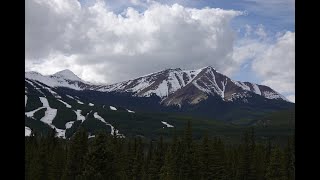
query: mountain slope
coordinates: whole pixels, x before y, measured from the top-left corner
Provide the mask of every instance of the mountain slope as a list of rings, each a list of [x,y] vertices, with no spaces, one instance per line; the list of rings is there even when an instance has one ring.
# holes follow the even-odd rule
[[[68,70],[61,71],[51,76],[42,76],[41,74],[34,72],[27,72],[26,77],[27,79],[39,81],[51,87],[65,87],[77,90],[89,90],[105,92],[128,93],[138,97],[148,97],[155,95],[161,98],[161,104],[165,106],[177,105],[181,107],[184,103],[191,104],[197,104],[211,96],[215,96],[220,97],[223,101],[228,102],[240,99],[245,103],[248,102],[248,98],[252,97],[255,94],[268,99],[275,99],[284,101],[288,101],[285,97],[280,94],[269,87],[248,82],[235,81],[217,71],[213,67],[209,66],[196,70],[169,69],[136,78],[131,80],[109,85],[94,85],[84,81]]]
[[[204,130],[220,134],[233,136],[234,137],[241,133],[240,127],[230,124],[230,122],[245,118],[250,121],[259,120],[259,117],[263,117],[267,114],[278,109],[285,109],[289,104],[285,101],[281,101],[274,99],[268,99],[253,93],[246,104],[240,99],[236,99],[232,101],[225,101],[219,96],[213,96],[209,94],[207,99],[196,104],[183,103],[181,107],[173,106],[163,106],[163,99],[154,94],[147,97],[141,97],[132,95],[132,93],[113,92],[106,92],[91,90],[77,90],[65,87],[51,87],[38,81],[25,78],[25,134],[30,136],[30,132],[38,131],[43,133],[48,132],[52,129],[56,129],[57,136],[64,138],[70,138],[79,126],[86,128],[91,137],[99,130],[107,131],[110,134],[114,132],[119,137],[128,137],[141,136],[147,138],[155,138],[168,135],[172,133],[172,127],[165,124],[163,122],[173,126],[178,129],[184,127],[186,122],[190,119],[194,125],[195,134],[200,136]],[[190,84],[180,88],[189,87],[195,87]]]

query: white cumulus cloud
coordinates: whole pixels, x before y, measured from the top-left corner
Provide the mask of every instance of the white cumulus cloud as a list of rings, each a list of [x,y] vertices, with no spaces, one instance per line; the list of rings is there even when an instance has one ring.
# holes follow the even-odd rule
[[[260,76],[264,79],[261,83],[273,88],[282,93],[295,93],[295,33],[288,31],[277,39],[275,43],[269,46],[266,50],[254,59],[252,66],[253,70]]]
[[[215,8],[187,8],[177,4],[167,5],[152,2],[145,11],[140,12],[133,8],[128,8],[122,13],[118,14],[112,11],[104,1],[98,0],[88,6],[82,6],[77,0],[27,0],[26,5],[26,70],[32,70],[47,74],[67,68],[73,71],[85,80],[109,83],[120,81],[167,68],[178,67],[189,69],[193,69],[211,65],[220,71],[230,75],[238,68],[239,63],[232,58],[235,35],[229,24],[232,19],[242,14],[238,11]]]

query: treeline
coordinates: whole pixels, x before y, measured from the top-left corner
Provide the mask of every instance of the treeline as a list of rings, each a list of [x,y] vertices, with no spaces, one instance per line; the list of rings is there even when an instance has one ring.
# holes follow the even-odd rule
[[[250,129],[243,134],[242,141],[240,145],[226,145],[219,137],[209,138],[206,134],[201,141],[194,141],[192,137],[192,130],[191,125],[189,122],[182,137],[174,136],[171,142],[164,142],[161,137],[158,141],[147,143],[143,143],[142,138],[128,139],[117,138],[102,132],[97,134],[94,138],[88,139],[88,133],[83,129],[79,129],[70,140],[63,140],[55,137],[54,132],[47,136],[33,134],[25,139],[25,179],[28,180],[57,180],[61,179],[66,180],[98,180],[102,179],[127,180],[210,180],[288,180],[295,179],[295,146],[293,137],[288,138],[288,142],[284,148],[274,145],[269,141],[264,144],[257,144],[255,141],[254,129]]]

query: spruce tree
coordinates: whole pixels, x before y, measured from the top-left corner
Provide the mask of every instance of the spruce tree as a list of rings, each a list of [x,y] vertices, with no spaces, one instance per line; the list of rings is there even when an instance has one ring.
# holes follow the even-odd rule
[[[88,148],[88,133],[81,127],[80,127],[77,132],[73,135],[69,143],[70,147],[68,149],[67,159],[66,166],[63,177],[62,179],[69,180],[73,180],[75,179],[82,174],[84,166],[84,158],[87,152]]]
[[[256,171],[254,163],[255,156],[254,152],[255,148],[255,139],[254,130],[253,128],[248,131],[245,131],[243,137],[243,142],[241,146],[242,150],[241,149],[241,153],[242,151],[240,159],[239,170],[238,179],[243,180],[255,180],[256,178]]]
[[[154,152],[154,155],[151,160],[149,167],[149,179],[154,180],[156,180],[160,179],[160,171],[164,163],[164,149],[163,138],[161,135],[160,139],[157,144],[156,148]]]
[[[211,149],[211,155],[210,153],[211,158],[210,165],[210,170],[212,174],[209,175],[211,175],[209,179],[213,178],[215,179],[222,180],[226,180],[228,176],[227,174],[226,165],[227,165],[226,160],[225,154],[224,145],[220,139],[219,138],[215,138],[214,141],[213,146]]]
[[[203,180],[209,179],[211,171],[210,170],[210,164],[211,166],[210,158],[212,157],[209,157],[210,152],[209,143],[208,134],[206,133],[202,141],[202,142],[199,155],[200,163],[200,179]]]
[[[115,163],[115,158],[110,146],[111,143],[108,143],[108,138],[106,133],[104,132],[99,132],[94,139],[90,148],[85,158],[84,166],[84,170],[82,174],[82,178],[85,179],[92,179],[93,177],[99,179],[109,179],[115,176],[115,169],[113,165],[114,161]]]
[[[192,138],[192,130],[191,123],[192,122],[188,121],[188,124],[185,130],[183,141],[183,148],[181,162],[181,166],[179,171],[179,175],[181,179],[193,179],[197,178],[197,174],[196,176],[197,170],[197,160],[195,152],[195,147]]]
[[[294,174],[295,176],[295,164],[294,159],[295,161],[294,152],[294,139],[288,138],[288,142],[286,146],[284,151],[285,171],[287,179],[290,180],[295,179]]]
[[[282,153],[279,147],[277,146],[275,147],[274,147],[271,153],[270,163],[269,164],[267,168],[266,176],[266,180],[284,180],[286,179],[285,175],[285,171],[283,157]]]
[[[64,171],[66,161],[65,156],[65,151],[63,147],[61,142],[58,142],[55,146],[50,153],[51,154],[49,164],[49,168],[50,166],[49,172],[48,179],[52,180],[61,179]]]
[[[255,156],[254,163],[256,171],[256,179],[259,180],[264,180],[265,176],[266,166],[265,161],[266,163],[265,156],[265,147],[261,145],[257,145],[255,149]]]
[[[143,160],[143,149],[142,142],[141,138],[138,138],[137,140],[137,144],[135,153],[133,163],[133,168],[132,170],[133,174],[132,179],[134,180],[138,180],[142,179]]]

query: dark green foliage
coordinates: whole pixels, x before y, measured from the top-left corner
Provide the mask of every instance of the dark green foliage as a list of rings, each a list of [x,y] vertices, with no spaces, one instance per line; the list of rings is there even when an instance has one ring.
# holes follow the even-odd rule
[[[40,134],[44,134],[43,135],[47,134],[53,129],[50,126],[39,120],[27,117],[26,115],[25,118],[25,126],[30,127],[32,127],[32,132],[36,132]]]
[[[26,112],[32,111],[38,108],[43,106],[43,105],[38,96],[31,95],[27,95],[27,103],[25,109]]]
[[[244,133],[243,138],[243,142],[241,146],[242,150],[241,151],[240,163],[239,168],[239,177],[237,177],[241,180],[255,180],[256,178],[256,167],[254,166],[255,154],[255,137],[253,128]]]
[[[294,139],[291,137],[285,147],[271,146],[271,140],[266,143],[256,143],[256,137],[253,129],[246,131],[243,136],[243,140],[241,144],[227,145],[221,138],[217,137],[211,138],[208,134],[204,135],[201,141],[195,140],[192,134],[194,133],[190,121],[184,131],[183,136],[178,136],[173,129],[173,137],[171,141],[165,141],[161,136],[159,140],[152,142],[148,142],[139,137],[133,138],[117,138],[104,130],[96,133],[94,138],[88,139],[88,134],[81,125],[76,132],[71,138],[67,140],[56,138],[53,130],[48,131],[46,134],[37,133],[25,138],[25,180],[60,179],[69,180],[106,179],[119,180],[193,180],[237,180],[241,179],[246,180],[252,179],[263,180],[294,180],[295,162]]]
[[[66,138],[70,138],[77,130],[80,126],[82,122],[83,121],[76,121],[72,124],[71,128],[67,129],[66,130],[65,134]]]
[[[271,152],[270,162],[267,168],[266,175],[265,173],[266,180],[283,180],[287,179],[285,172],[285,166],[284,161],[283,154],[278,146],[275,146]]]
[[[160,139],[158,142],[153,154],[151,161],[149,165],[149,179],[153,180],[154,179],[160,179],[160,171],[164,163],[164,155],[165,151],[163,142],[163,138],[161,136]]]
[[[84,168],[84,158],[87,152],[88,148],[88,135],[86,131],[82,128],[81,128],[76,132],[71,139],[70,144],[70,146],[68,146],[67,159],[65,172],[63,178],[64,179],[74,179],[83,172]]]
[[[78,118],[77,117],[75,113],[72,109],[68,108],[62,103],[56,99],[51,97],[51,98],[48,97],[47,99],[49,104],[51,108],[57,109],[57,113],[55,117],[52,122],[53,125],[60,129],[65,129],[65,124],[70,121],[74,121]]]
[[[45,112],[47,109],[48,108],[43,108],[35,112],[33,117],[38,120],[40,120],[43,116],[44,118]]]
[[[98,179],[102,178],[103,179],[107,179],[113,177],[114,177],[115,173],[114,162],[115,164],[115,155],[113,151],[113,149],[111,145],[108,141],[108,137],[106,133],[100,133],[97,134],[93,141],[88,153],[85,157],[84,166],[84,170],[81,176],[85,179]]]

